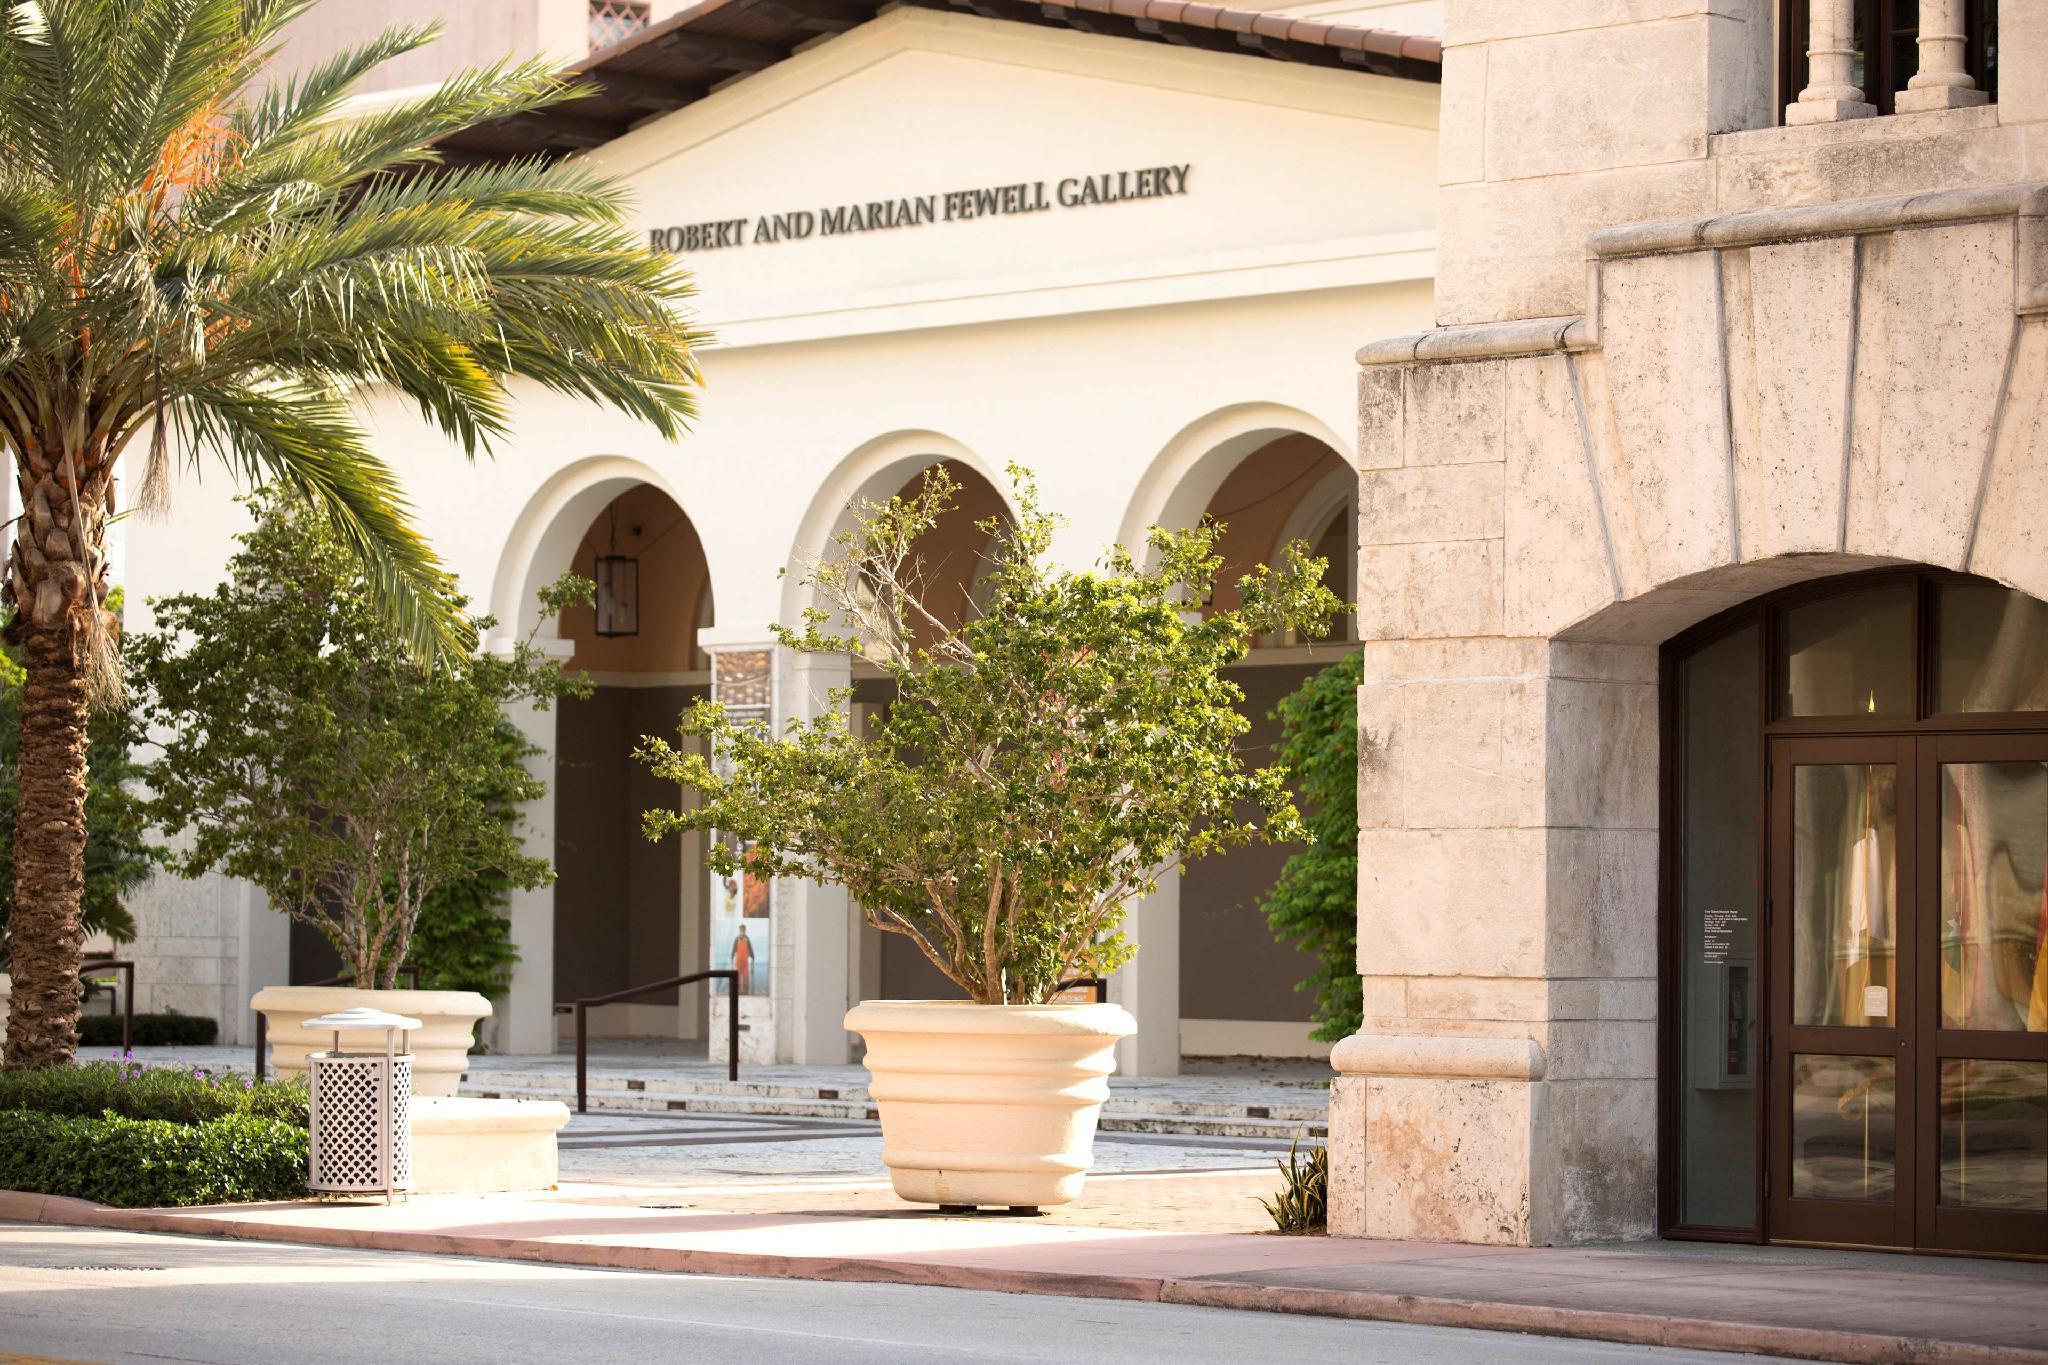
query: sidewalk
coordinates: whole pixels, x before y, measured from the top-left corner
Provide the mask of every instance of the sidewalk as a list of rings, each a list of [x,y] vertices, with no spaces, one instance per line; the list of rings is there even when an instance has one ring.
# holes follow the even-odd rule
[[[404,1204],[293,1204],[121,1212],[70,1200],[0,1192],[0,1219],[658,1271],[921,1284],[1304,1313],[1843,1361],[1975,1365],[2048,1364],[2048,1265],[1945,1258],[1658,1243],[1567,1249],[1520,1249],[1171,1230],[1179,1219],[1155,1219],[1151,1228],[1067,1220],[941,1215],[892,1202],[869,1182],[826,1187],[755,1191],[570,1185],[545,1195],[419,1198]],[[1127,1207],[1186,1200],[1204,1181],[1241,1182],[1241,1173],[1096,1176],[1091,1204]]]

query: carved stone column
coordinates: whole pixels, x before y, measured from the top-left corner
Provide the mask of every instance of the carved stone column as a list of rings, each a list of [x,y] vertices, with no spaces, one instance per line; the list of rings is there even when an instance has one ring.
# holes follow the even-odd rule
[[[1978,89],[1966,66],[1965,0],[1920,0],[1920,20],[1918,36],[1919,70],[1895,97],[1895,109],[1902,113],[1980,105],[1989,102],[1988,92]]]
[[[1854,37],[1852,0],[1811,0],[1808,44],[1809,84],[1801,91],[1797,101],[1787,107],[1784,120],[1788,126],[1875,116],[1877,109],[1853,81]]]

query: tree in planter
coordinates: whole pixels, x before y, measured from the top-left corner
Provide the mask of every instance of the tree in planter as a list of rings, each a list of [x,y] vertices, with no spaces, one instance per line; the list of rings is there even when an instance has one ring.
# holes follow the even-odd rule
[[[261,886],[275,907],[322,932],[357,983],[389,989],[407,956],[425,902],[457,883],[493,876],[521,889],[545,885],[553,876],[546,861],[525,855],[507,809],[543,795],[546,784],[509,759],[500,707],[519,701],[543,707],[587,689],[527,640],[503,658],[475,654],[424,667],[378,602],[357,561],[317,514],[277,494],[250,499],[259,517],[214,592],[153,602],[161,631],[133,642],[134,665],[149,733],[164,736],[161,756],[150,766],[146,815],[158,828],[190,836],[167,863],[185,877],[217,870]],[[544,619],[589,594],[588,582],[570,577],[543,591]],[[493,623],[481,617],[470,624],[480,634]]]
[[[1362,983],[1357,962],[1357,784],[1360,742],[1357,729],[1357,690],[1362,678],[1362,655],[1354,652],[1311,678],[1277,708],[1283,734],[1277,755],[1292,774],[1294,792],[1310,811],[1304,820],[1314,842],[1288,860],[1263,906],[1273,932],[1317,959],[1316,971],[1295,989],[1316,992],[1315,1039],[1332,1042],[1356,1032],[1362,1023]]]
[[[896,701],[864,737],[850,733],[841,709],[772,734],[729,718],[716,703],[700,702],[682,717],[682,737],[707,740],[715,759],[649,737],[638,752],[658,775],[700,795],[695,808],[647,812],[646,834],[714,828],[752,847],[752,872],[823,879],[847,886],[876,928],[904,935],[977,1003],[1041,1003],[1067,975],[1111,972],[1131,955],[1119,927],[1127,905],[1180,863],[1252,840],[1305,838],[1280,768],[1246,769],[1233,746],[1248,725],[1236,708],[1242,694],[1220,671],[1243,658],[1256,636],[1289,626],[1318,633],[1343,606],[1322,584],[1323,565],[1298,544],[1242,581],[1242,606],[1203,617],[1189,605],[1207,599],[1221,567],[1215,526],[1150,534],[1151,568],[1117,547],[1089,572],[1057,568],[1047,558],[1056,520],[1040,508],[1030,476],[1015,467],[1019,518],[982,524],[992,541],[982,607],[956,627],[921,600],[917,543],[951,505],[956,486],[943,470],[929,471],[916,495],[859,507],[859,521],[806,576],[824,604],[778,638],[800,652],[861,652],[896,683]],[[720,873],[738,873],[740,856],[717,842],[709,858]]]
[[[446,600],[444,575],[411,521],[394,472],[370,450],[353,396],[371,390],[402,395],[471,455],[509,429],[513,377],[618,408],[674,438],[693,408],[696,334],[675,309],[688,293],[686,273],[627,227],[619,188],[583,163],[443,167],[433,145],[468,128],[547,107],[591,88],[561,81],[545,60],[456,75],[435,90],[366,110],[347,107],[352,90],[371,70],[432,40],[431,27],[396,29],[288,79],[271,79],[265,67],[315,0],[40,0],[0,5],[0,448],[15,462],[22,508],[1,590],[27,673],[21,715],[8,1067],[54,1066],[72,1057],[78,1015],[89,703],[119,690],[106,541],[118,459],[128,451],[143,505],[162,507],[172,457],[216,461],[250,484],[282,484],[311,504],[367,570],[377,600],[421,657],[466,654],[468,622]]]

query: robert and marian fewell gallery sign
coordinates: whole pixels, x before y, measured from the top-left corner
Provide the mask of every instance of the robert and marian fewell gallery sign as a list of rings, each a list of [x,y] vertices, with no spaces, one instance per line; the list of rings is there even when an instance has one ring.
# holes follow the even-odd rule
[[[1021,215],[1186,195],[1191,164],[1139,168],[1064,178],[1056,181],[1036,180],[760,215],[751,215],[648,229],[650,245],[656,250],[689,253],[963,221],[1002,215]]]

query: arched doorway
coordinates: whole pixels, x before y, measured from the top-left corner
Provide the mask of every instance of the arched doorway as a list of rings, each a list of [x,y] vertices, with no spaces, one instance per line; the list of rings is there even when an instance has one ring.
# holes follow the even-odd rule
[[[1264,900],[1298,845],[1249,845],[1193,864],[1179,886],[1179,977],[1181,1052],[1187,1056],[1309,1057],[1327,1053],[1328,1044],[1312,1041],[1314,997],[1295,988],[1315,972],[1315,959],[1273,935],[1263,910]],[[1225,473],[1200,513],[1224,528],[1217,547],[1225,562],[1211,610],[1236,606],[1238,580],[1260,565],[1272,563],[1292,541],[1305,542],[1326,564],[1326,583],[1346,603],[1357,599],[1357,478],[1348,461],[1318,437],[1302,433],[1271,434]],[[1346,616],[1323,638],[1270,637],[1259,641],[1249,657],[1226,674],[1243,692],[1241,710],[1250,727],[1238,743],[1249,765],[1273,762],[1282,731],[1274,712],[1280,702],[1354,646],[1354,620]]]
[[[562,702],[556,724],[555,773],[554,999],[559,1002],[600,995],[701,968],[705,955],[703,835],[649,842],[640,831],[642,811],[679,800],[677,789],[656,781],[632,755],[641,735],[671,735],[679,713],[708,692],[709,672],[697,635],[713,622],[714,606],[705,553],[690,519],[665,492],[642,482],[615,494],[586,525],[566,568],[600,585],[597,606],[569,608],[557,623],[558,636],[571,650],[565,666],[590,676],[591,696]],[[598,1036],[704,1037],[704,994],[671,992],[592,1011],[592,1029]]]
[[[1663,650],[1663,957],[1661,974],[1662,1223],[1669,1236],[2042,1254],[2048,1250],[2048,604],[1987,580],[1946,572],[1886,570],[1802,585],[1728,611],[1674,638]]]

